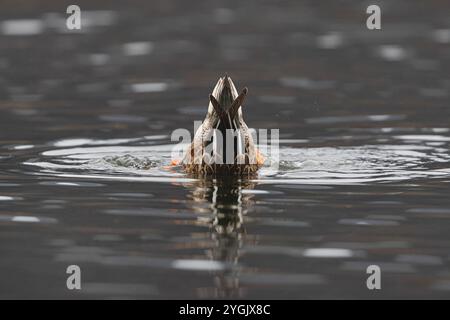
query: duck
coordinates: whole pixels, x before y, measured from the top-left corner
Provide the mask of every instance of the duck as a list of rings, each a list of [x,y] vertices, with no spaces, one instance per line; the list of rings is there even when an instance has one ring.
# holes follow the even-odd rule
[[[239,176],[255,174],[264,164],[265,158],[259,151],[243,116],[243,105],[249,89],[245,86],[239,94],[230,76],[226,75],[219,78],[212,92],[209,96],[209,103],[205,119],[195,132],[194,138],[189,145],[181,162],[181,166],[188,173],[196,175],[226,175]]]

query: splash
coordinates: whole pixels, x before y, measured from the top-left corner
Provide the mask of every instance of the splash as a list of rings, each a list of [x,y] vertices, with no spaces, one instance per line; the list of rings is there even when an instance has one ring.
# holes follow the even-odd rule
[[[437,138],[432,135],[415,136],[395,136],[392,144],[368,145],[345,147],[280,147],[280,161],[275,168],[267,165],[261,169],[255,182],[266,184],[319,184],[328,185],[385,183],[423,178],[450,177],[450,154],[447,140],[439,136],[438,144],[433,143]],[[166,137],[160,136],[146,141],[142,138],[106,140],[97,141],[89,139],[89,144],[78,145],[72,148],[55,148],[43,151],[38,156],[22,162],[31,168],[37,168],[37,174],[94,179],[109,179],[129,181],[181,182],[190,180],[180,168],[169,166],[173,144],[166,143]],[[125,144],[148,143],[153,145],[127,145]],[[51,145],[68,145],[59,143]]]

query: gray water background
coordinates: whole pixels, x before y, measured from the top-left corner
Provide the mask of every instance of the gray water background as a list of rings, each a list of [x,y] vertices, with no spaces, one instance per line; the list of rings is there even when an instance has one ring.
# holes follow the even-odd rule
[[[269,298],[273,299],[348,298],[450,298],[450,128],[449,123],[450,53],[450,7],[447,1],[376,1],[382,7],[382,30],[370,31],[365,26],[367,2],[353,1],[141,1],[77,1],[82,10],[82,30],[68,31],[65,25],[67,1],[8,1],[0,3],[0,298],[133,298],[152,299]],[[193,129],[193,121],[203,119],[212,87],[221,75],[228,73],[239,88],[250,88],[244,112],[249,127],[281,130],[279,171],[263,168],[256,179],[192,179],[176,168],[167,169],[173,144],[169,135],[177,128]],[[372,292],[366,288],[366,268],[373,263],[382,269],[382,290]],[[80,265],[82,272],[82,289],[74,292],[66,289],[67,265]]]

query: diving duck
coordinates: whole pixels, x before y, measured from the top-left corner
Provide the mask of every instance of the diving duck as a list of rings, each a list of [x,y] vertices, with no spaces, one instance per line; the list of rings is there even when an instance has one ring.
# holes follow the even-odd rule
[[[181,164],[187,173],[202,175],[249,175],[256,172],[264,163],[264,158],[260,153],[257,148],[248,127],[243,118],[242,107],[244,101],[248,93],[248,89],[244,88],[239,94],[231,78],[226,75],[220,78],[209,97],[209,105],[206,117],[195,133],[194,139],[187,149]]]

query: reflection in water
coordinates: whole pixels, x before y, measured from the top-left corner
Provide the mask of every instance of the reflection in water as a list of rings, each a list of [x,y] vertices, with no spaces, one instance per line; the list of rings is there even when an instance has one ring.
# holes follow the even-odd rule
[[[213,295],[217,297],[236,297],[243,296],[239,284],[239,264],[240,250],[243,246],[246,239],[246,233],[244,221],[244,217],[252,204],[252,199],[253,195],[243,193],[243,189],[252,189],[255,184],[246,179],[245,180],[235,177],[221,177],[219,178],[207,178],[198,180],[194,183],[191,195],[192,201],[192,209],[198,213],[203,213],[212,211],[212,218],[209,223],[211,228],[211,237],[215,244],[211,251],[207,253],[210,259],[224,263],[228,267],[223,270],[215,272],[215,282],[217,290]],[[209,208],[205,208],[204,204],[209,204]]]

